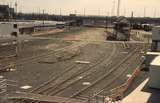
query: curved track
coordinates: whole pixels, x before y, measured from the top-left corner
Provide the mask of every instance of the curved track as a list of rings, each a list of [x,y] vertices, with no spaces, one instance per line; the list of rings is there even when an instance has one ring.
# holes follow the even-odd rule
[[[57,52],[61,52],[61,50],[68,49],[76,48],[79,47],[83,46],[82,43],[81,45],[73,46],[73,45],[58,49],[54,51],[51,51],[47,53],[43,53],[39,55],[29,57],[17,60],[16,62],[12,63],[12,65],[19,66],[29,63],[31,63],[42,58],[46,58],[53,55]],[[7,65],[1,69],[6,69],[10,67],[10,64]]]
[[[52,95],[52,96],[57,94],[57,93],[61,92],[66,89],[70,87],[74,84],[78,82],[83,78],[87,77],[88,76],[97,70],[97,68],[95,68],[96,66],[101,64],[101,62],[102,64],[104,60],[107,62],[109,62],[112,58],[114,55],[116,51],[115,45],[113,45],[113,49],[110,56],[108,58],[108,55],[106,55],[102,58],[100,60],[98,59],[96,63],[93,65],[82,71],[78,71],[77,73],[73,75],[69,78],[59,84],[57,84],[54,86],[51,87],[53,88],[48,88],[44,91],[40,92],[47,95]]]
[[[81,79],[80,78],[78,79],[74,79],[77,77],[82,76],[84,77],[88,75],[94,71],[96,70],[92,70],[92,68],[100,64],[105,60],[107,59],[109,62],[110,60],[115,53],[116,51],[116,47],[114,43],[113,45],[113,49],[110,56],[108,57],[109,56],[105,54],[105,55],[96,61],[95,60],[95,64],[90,66],[83,70],[83,68],[79,69],[78,72],[74,73],[72,76],[64,78],[66,79],[60,82],[55,83],[55,80],[59,78],[63,75],[71,75],[72,72],[70,72],[74,69],[74,65],[73,67],[71,67],[56,77],[52,78],[45,83],[40,86],[37,88],[31,91],[32,93],[36,93],[48,95],[52,95],[57,93],[72,85],[72,84],[77,82]],[[63,85],[60,87],[59,89],[59,85]],[[17,102],[20,103],[24,101],[19,101],[21,102]],[[65,87],[64,84],[67,84]],[[56,89],[56,93],[55,91]],[[71,81],[73,82],[70,82]]]
[[[108,95],[103,93],[106,92],[114,88],[114,85],[116,88],[116,84],[115,86],[114,83],[118,83],[117,84],[117,87],[120,81],[120,79],[118,78],[122,77],[123,74],[125,78],[126,76],[126,80],[127,79],[125,71],[126,73],[127,69],[130,69],[130,65],[136,60],[139,59],[140,55],[141,54],[138,54],[135,50],[134,52],[130,54],[123,60],[122,61],[122,62],[113,67],[110,72],[100,78],[97,83],[94,83],[90,86],[86,87],[86,88],[81,90],[75,94],[71,96],[74,97],[85,97],[90,98],[87,96],[94,97],[100,94],[103,95]],[[101,83],[99,83],[100,86],[97,85],[96,87],[96,84],[101,81]],[[92,91],[95,91],[93,92],[92,93],[91,95],[91,90]],[[108,79],[109,78],[111,79]]]
[[[69,97],[72,98],[78,96],[79,94],[82,94],[84,91],[87,91],[89,88],[93,87],[95,85],[101,81],[113,74],[113,72],[115,72],[120,66],[123,65],[126,61],[129,60],[131,56],[133,56],[134,53],[135,53],[135,51],[126,56],[121,62],[116,65],[113,68],[110,69],[110,71],[104,74],[105,74],[98,78],[97,80],[95,80],[92,84],[81,89]],[[117,79],[118,76],[116,76],[116,79],[115,76],[114,76],[115,79],[114,80]],[[107,84],[110,84],[110,83],[107,83]],[[123,72],[122,72],[123,73]],[[113,77],[112,77],[113,78]]]
[[[76,66],[70,67],[65,71],[57,76],[52,78],[37,88],[31,91],[31,93],[35,93],[45,95],[56,96],[60,96],[69,98],[73,98],[82,99],[81,97],[86,100],[86,99],[90,98],[85,96],[88,96],[88,92],[90,94],[90,92],[94,90],[94,88],[97,88],[97,85],[104,83],[102,87],[95,90],[93,94],[90,95],[91,97],[95,97],[95,96],[100,94],[104,91],[109,89],[106,89],[114,82],[118,80],[118,78],[129,68],[125,68],[131,63],[135,61],[135,59],[139,57],[139,54],[137,50],[139,50],[139,48],[137,48],[132,51],[125,56],[120,62],[116,64],[112,64],[113,60],[112,62],[113,57],[116,57],[116,52],[118,52],[115,44],[113,44],[113,45],[112,51],[108,58],[108,55],[104,55],[103,58],[97,59],[94,64],[89,66],[88,68],[86,65],[85,69],[83,69],[84,67],[82,64],[80,67],[77,71],[74,70]],[[80,83],[83,81],[88,80],[88,78],[92,77],[92,75],[96,73],[98,69],[99,70],[104,71],[107,67],[107,70],[109,71],[105,72],[97,78],[94,77],[94,78],[90,85],[84,86],[79,87],[77,91],[71,89],[77,84]],[[23,101],[18,101],[15,103],[22,103],[25,101],[21,100]],[[37,102],[33,101],[28,103],[39,103],[41,102]],[[100,65],[102,65],[104,66],[100,66]],[[68,94],[65,93],[67,92]]]

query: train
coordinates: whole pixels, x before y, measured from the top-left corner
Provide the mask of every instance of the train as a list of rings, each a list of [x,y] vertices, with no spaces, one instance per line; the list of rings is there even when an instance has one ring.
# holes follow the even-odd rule
[[[148,31],[152,31],[153,25],[151,24],[145,24],[135,23],[133,24],[132,25],[132,29],[141,30]]]

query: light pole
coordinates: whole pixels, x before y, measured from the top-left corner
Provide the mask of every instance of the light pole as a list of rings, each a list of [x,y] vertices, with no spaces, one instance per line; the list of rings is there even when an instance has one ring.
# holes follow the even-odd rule
[[[146,16],[146,7],[144,7],[144,19]]]
[[[100,14],[101,12],[100,11],[100,7],[98,10],[98,16],[102,15]]]
[[[117,17],[121,16],[120,15],[120,8],[121,0],[118,0],[118,4],[117,11]]]
[[[113,0],[113,3],[111,11],[111,16],[114,16],[115,14],[115,0]]]
[[[86,14],[86,9],[84,7],[84,17]]]
[[[44,29],[45,21],[45,10],[43,8],[43,27]]]

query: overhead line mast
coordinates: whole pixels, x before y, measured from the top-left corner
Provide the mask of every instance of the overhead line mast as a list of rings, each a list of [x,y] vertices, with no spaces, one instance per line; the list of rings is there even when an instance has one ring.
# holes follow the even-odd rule
[[[113,3],[111,11],[111,16],[114,16],[115,14],[115,0],[113,0]]]
[[[120,15],[120,8],[121,0],[118,0],[118,4],[117,11],[117,17],[121,16]]]

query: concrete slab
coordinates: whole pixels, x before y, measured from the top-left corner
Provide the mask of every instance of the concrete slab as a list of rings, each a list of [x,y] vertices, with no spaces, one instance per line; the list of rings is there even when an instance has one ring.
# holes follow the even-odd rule
[[[159,103],[160,99],[159,96],[160,98],[160,90],[152,89],[148,87],[148,83],[149,79],[147,79],[141,83],[133,92],[121,101],[121,103]]]

